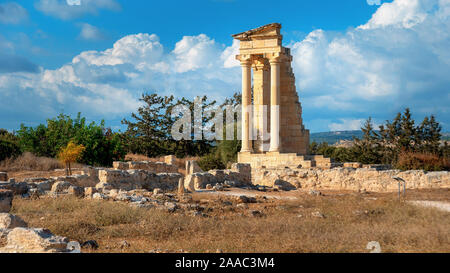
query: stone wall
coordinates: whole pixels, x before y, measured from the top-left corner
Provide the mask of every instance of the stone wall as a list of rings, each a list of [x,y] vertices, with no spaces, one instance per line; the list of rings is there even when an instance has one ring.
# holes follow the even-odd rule
[[[184,181],[184,185],[187,190],[193,191],[198,190],[205,189],[208,184],[213,186],[219,183],[223,183],[227,181],[233,182],[237,185],[247,184],[251,184],[251,169],[249,164],[234,163],[231,169],[227,170],[212,170],[208,172],[199,172],[187,175]]]
[[[178,186],[179,179],[183,177],[181,174],[175,173],[156,173],[146,170],[112,170],[107,169],[99,171],[99,184],[96,185],[97,189],[115,189],[126,190],[143,189],[152,190],[156,188],[160,188],[164,190],[175,190]]]
[[[450,172],[426,172],[417,170],[411,171],[387,170],[381,170],[365,168],[360,169],[350,168],[339,168],[320,170],[322,169],[292,169],[288,168],[280,169],[275,169],[253,168],[251,173],[252,183],[272,187],[277,184],[282,184],[296,188],[309,189],[349,190],[364,190],[378,192],[392,192],[398,190],[398,181],[393,177],[397,177],[406,181],[406,189],[450,188]]]
[[[178,168],[179,167],[174,164],[168,164],[164,162],[139,161],[141,162],[114,162],[113,164],[113,168],[117,170],[145,170],[150,171],[156,173],[178,173]]]

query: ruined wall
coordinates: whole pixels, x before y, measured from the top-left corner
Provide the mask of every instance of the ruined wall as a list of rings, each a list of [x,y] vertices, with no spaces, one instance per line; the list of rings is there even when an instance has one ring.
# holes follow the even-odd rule
[[[411,171],[387,170],[382,171],[374,169],[335,168],[326,170],[316,169],[263,169],[253,168],[251,173],[252,177],[252,183],[271,187],[277,184],[283,184],[298,188],[307,189],[349,190],[364,190],[378,192],[392,192],[398,190],[398,181],[393,178],[398,177],[406,180],[406,189],[450,188],[450,172],[426,172],[417,170]]]
[[[164,190],[175,190],[178,186],[179,181],[183,176],[177,173],[161,173],[157,174],[153,172],[145,170],[99,170],[99,183],[96,185],[97,189],[115,189],[126,190],[143,189],[152,190],[156,188],[160,188]]]
[[[113,162],[113,168],[117,170],[145,170],[157,173],[176,173],[178,172],[178,168],[176,165],[172,164],[168,164],[164,162],[139,161],[141,162]]]
[[[249,164],[234,163],[231,169],[227,170],[212,170],[208,172],[199,172],[187,175],[184,181],[184,185],[187,190],[193,191],[198,190],[205,189],[208,184],[213,186],[219,183],[223,183],[227,181],[232,182],[236,185],[251,184],[251,168]]]

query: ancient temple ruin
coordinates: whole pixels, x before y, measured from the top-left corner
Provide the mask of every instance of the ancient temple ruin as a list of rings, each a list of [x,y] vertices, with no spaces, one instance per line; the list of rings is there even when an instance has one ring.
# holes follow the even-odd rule
[[[306,167],[331,167],[331,160],[318,156],[308,156],[309,140],[309,132],[303,124],[302,115],[302,109],[296,89],[294,76],[291,65],[293,59],[290,53],[290,49],[282,46],[281,24],[273,23],[232,36],[240,42],[240,54],[235,57],[241,62],[242,75],[242,149],[237,159],[241,163],[249,163],[254,167],[276,167],[283,166]]]

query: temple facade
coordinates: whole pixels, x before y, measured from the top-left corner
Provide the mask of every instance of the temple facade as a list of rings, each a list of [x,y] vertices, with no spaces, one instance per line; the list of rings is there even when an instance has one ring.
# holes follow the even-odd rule
[[[281,24],[273,23],[231,36],[240,41],[240,51],[236,58],[241,62],[242,72],[242,149],[238,156],[238,162],[243,163],[250,163],[253,167],[268,166],[272,167],[300,165],[303,167],[322,165],[322,159],[318,157],[308,156],[309,142],[309,132],[303,124],[302,115],[302,109],[296,89],[295,78],[291,65],[293,59],[290,53],[290,49],[282,46]],[[329,158],[324,160],[329,162]]]

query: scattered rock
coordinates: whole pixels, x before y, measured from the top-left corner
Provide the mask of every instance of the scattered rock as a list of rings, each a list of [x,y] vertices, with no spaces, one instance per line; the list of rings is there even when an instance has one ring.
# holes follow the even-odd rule
[[[205,218],[210,217],[208,215],[200,211],[192,211],[191,214],[191,216],[198,217],[203,217]]]
[[[76,186],[70,186],[68,189],[68,194],[73,195],[76,197],[80,198],[84,197],[84,188]]]
[[[86,187],[84,190],[85,196],[88,197],[92,197],[93,195],[93,194],[97,193],[97,189],[93,187]]]
[[[18,216],[7,213],[0,213],[0,229],[13,229],[19,227],[27,227],[27,223],[22,219]]]
[[[256,217],[262,217],[263,215],[263,213],[261,211],[257,210],[251,210],[250,213],[251,216]]]
[[[165,208],[169,211],[167,212],[174,212],[176,210],[177,206],[175,203],[171,202],[167,202],[164,204]]]
[[[52,193],[67,193],[69,189],[69,188],[73,185],[68,182],[64,181],[57,181],[59,182],[55,182],[52,187],[51,190]]]
[[[87,248],[95,250],[99,248],[99,243],[98,245],[97,241],[93,240],[89,240],[87,241],[82,243],[81,246],[83,248]]]
[[[67,247],[68,239],[64,237],[58,236],[53,235],[50,231],[46,229],[30,228],[26,228],[18,227],[9,232],[7,236],[7,245],[3,248],[0,249],[0,253],[49,253],[68,252]]]
[[[6,238],[9,233],[11,230],[9,229],[4,229],[0,228],[0,239],[2,239]]]
[[[318,196],[323,196],[323,195],[320,191],[314,190],[310,190],[309,193],[309,195]]]
[[[120,243],[120,247],[121,249],[128,248],[131,246],[130,243],[129,243],[125,240]]]
[[[40,199],[40,196],[46,193],[42,191],[37,188],[33,188],[35,189],[30,189],[28,195],[29,193],[30,198],[34,200],[36,199]]]
[[[249,206],[245,203],[241,203],[237,205],[237,207],[243,209],[247,209],[248,207]]]
[[[316,212],[312,212],[312,214],[310,214],[314,217],[321,218],[326,218],[325,215],[318,211],[314,211]]]
[[[238,202],[243,203],[256,203],[256,198],[252,197],[244,196],[246,195],[242,195],[237,198],[238,200]]]
[[[109,198],[105,195],[103,194],[96,192],[98,193],[93,194],[92,198],[96,200],[106,200]]]
[[[154,195],[163,194],[163,193],[162,189],[158,188],[155,188],[153,191],[153,193]]]

